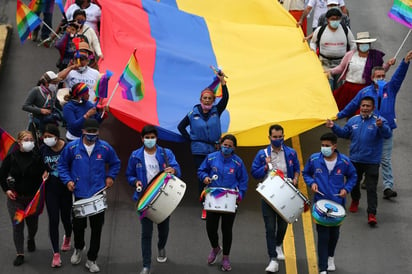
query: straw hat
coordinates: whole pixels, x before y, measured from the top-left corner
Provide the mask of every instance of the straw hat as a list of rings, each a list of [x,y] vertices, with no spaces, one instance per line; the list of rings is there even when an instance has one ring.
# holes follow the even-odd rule
[[[371,38],[369,32],[358,32],[357,35],[356,40],[352,40],[356,43],[371,43],[376,41],[378,39],[376,38]]]

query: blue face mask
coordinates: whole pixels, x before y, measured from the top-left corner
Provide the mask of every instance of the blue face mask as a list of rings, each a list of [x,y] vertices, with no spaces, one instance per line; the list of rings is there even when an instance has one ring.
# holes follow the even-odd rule
[[[378,84],[378,88],[381,89],[385,86],[387,82],[383,79],[373,79],[373,81],[377,86]]]
[[[359,51],[364,52],[364,53],[368,51],[370,49],[370,45],[368,44],[360,44],[359,47]]]
[[[277,148],[281,147],[284,141],[284,139],[282,138],[279,139],[271,140],[271,144],[275,147]]]
[[[85,134],[86,140],[91,143],[92,143],[96,142],[98,138],[98,134]]]
[[[148,139],[149,138],[144,138],[144,146],[148,148],[149,149],[153,148],[156,144],[156,138]]]
[[[333,21],[329,21],[330,27],[334,28],[332,29],[337,29],[339,26],[341,21],[339,20],[331,20]]]
[[[224,155],[229,155],[233,153],[234,149],[229,147],[225,147],[223,146],[222,145],[221,150]]]
[[[332,152],[332,147],[321,147],[321,153],[326,157],[330,157],[332,155],[333,151]]]

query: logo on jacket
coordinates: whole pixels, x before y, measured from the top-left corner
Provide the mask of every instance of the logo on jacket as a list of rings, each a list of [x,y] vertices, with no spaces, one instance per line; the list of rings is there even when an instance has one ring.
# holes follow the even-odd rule
[[[82,156],[80,154],[76,154],[75,157],[76,160],[82,159]]]
[[[336,172],[336,174],[340,175],[341,173],[341,169],[338,169]]]
[[[229,170],[229,174],[233,174],[234,172],[234,168],[230,168]]]
[[[321,168],[316,168],[315,173],[317,173],[322,174],[323,172]]]
[[[97,160],[102,160],[102,154],[97,154]]]

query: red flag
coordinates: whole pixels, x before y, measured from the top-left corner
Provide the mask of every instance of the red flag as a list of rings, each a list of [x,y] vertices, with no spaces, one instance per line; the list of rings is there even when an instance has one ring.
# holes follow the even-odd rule
[[[29,204],[24,211],[20,209],[17,209],[17,210],[14,217],[15,224],[17,224],[21,223],[24,219],[25,218],[32,215],[39,215],[43,212],[45,199],[45,183],[47,179],[48,178],[44,178],[42,183],[39,188],[31,202]]]

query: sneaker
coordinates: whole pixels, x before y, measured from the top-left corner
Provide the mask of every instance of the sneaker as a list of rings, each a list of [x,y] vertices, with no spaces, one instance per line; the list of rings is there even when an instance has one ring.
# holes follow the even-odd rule
[[[358,211],[359,201],[358,199],[358,201],[352,200],[349,210],[350,212],[355,213]]]
[[[364,180],[361,184],[361,189],[366,189],[366,183]]]
[[[36,245],[34,239],[29,239],[27,242],[27,248],[29,252],[34,252],[36,249]]]
[[[375,226],[377,224],[377,220],[375,215],[371,213],[369,213],[368,216],[368,224],[371,226]]]
[[[392,190],[393,189],[388,188],[386,189],[385,189],[383,194],[384,194],[383,198],[385,199],[389,199],[395,197],[397,197],[397,192]]]
[[[327,271],[321,271],[320,274],[327,274]]]
[[[335,271],[336,269],[336,267],[334,261],[334,257],[328,257],[328,264],[327,271]]]
[[[206,220],[207,215],[207,211],[203,209],[202,211],[201,218],[202,220]]]
[[[60,253],[54,253],[51,266],[52,268],[61,267],[61,262]]]
[[[225,272],[226,271],[231,271],[232,269],[228,256],[224,256],[223,260],[222,261],[221,270]]]
[[[162,263],[166,262],[167,260],[166,252],[164,248],[162,249],[161,249],[158,251],[157,262]]]
[[[276,246],[277,258],[279,260],[285,260],[285,257],[283,251],[282,246]]]
[[[71,237],[66,237],[64,234],[62,246],[61,247],[61,251],[69,251],[71,248]]]
[[[71,257],[71,263],[76,265],[80,263],[82,258],[82,254],[83,250],[81,249],[75,249],[73,255]]]
[[[213,264],[216,262],[218,256],[222,251],[221,247],[216,247],[218,248],[212,248],[212,249],[208,257],[208,264],[212,265]]]
[[[24,262],[24,255],[17,255],[14,261],[13,260],[13,265],[15,266],[19,266],[23,264]]]
[[[265,270],[266,272],[270,272],[273,273],[278,272],[279,268],[279,265],[277,261],[273,259],[271,259],[268,265]]]
[[[95,261],[93,261],[87,260],[85,266],[85,267],[89,269],[89,272],[94,273],[100,272],[100,268],[98,266]]]
[[[141,270],[140,274],[150,274],[150,269],[146,267],[145,267]]]

